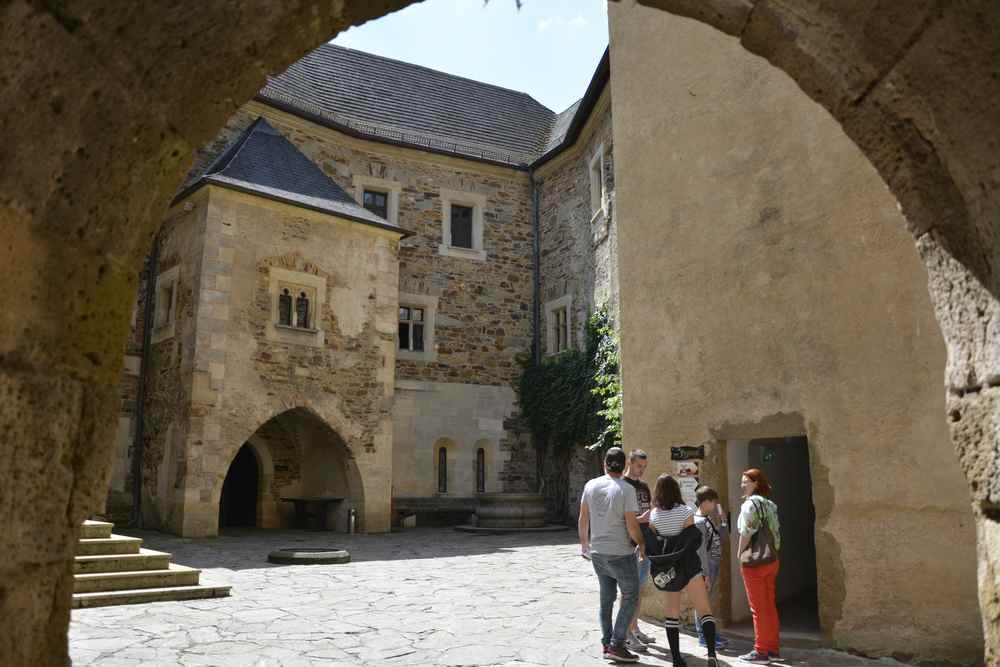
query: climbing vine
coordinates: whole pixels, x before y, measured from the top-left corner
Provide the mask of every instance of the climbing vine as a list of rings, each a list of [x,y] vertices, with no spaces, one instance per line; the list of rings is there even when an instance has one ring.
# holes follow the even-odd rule
[[[544,359],[537,365],[530,362],[526,365],[520,381],[520,396],[523,413],[538,443],[551,444],[556,451],[583,445],[593,449],[606,447],[621,441],[621,387],[619,371],[619,343],[607,310],[604,306],[587,319],[584,350],[570,350]]]

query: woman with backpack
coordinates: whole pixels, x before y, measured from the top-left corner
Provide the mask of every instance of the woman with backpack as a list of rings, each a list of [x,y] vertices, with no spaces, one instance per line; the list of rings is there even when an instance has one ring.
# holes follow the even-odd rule
[[[775,584],[779,566],[780,537],[777,505],[770,500],[771,486],[764,474],[758,469],[754,468],[744,472],[740,480],[744,499],[738,519],[739,544],[738,549],[745,588],[753,620],[755,640],[753,650],[739,658],[745,662],[767,664],[772,660],[780,659],[779,642],[779,620],[775,598]]]
[[[665,592],[664,610],[666,618],[664,623],[674,667],[684,667],[686,663],[680,651],[679,635],[680,592],[686,590],[699,615],[708,653],[707,663],[709,667],[718,667],[716,656],[716,625],[712,612],[698,551],[703,536],[694,523],[694,510],[684,504],[678,482],[670,474],[663,474],[657,479],[653,494],[653,507],[650,512],[648,528],[655,539],[646,539],[647,554],[650,558],[654,585]]]

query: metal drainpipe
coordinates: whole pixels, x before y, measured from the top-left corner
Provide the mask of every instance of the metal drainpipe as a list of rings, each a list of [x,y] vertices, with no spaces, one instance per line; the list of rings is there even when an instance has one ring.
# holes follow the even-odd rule
[[[533,171],[529,171],[529,178],[532,190],[533,216],[533,320],[532,355],[533,361],[536,365],[540,363],[541,356],[540,349],[540,291],[541,285],[540,262],[540,192]]]
[[[129,528],[143,528],[143,521],[141,509],[142,487],[142,461],[144,450],[144,408],[151,341],[156,276],[160,243],[159,233],[156,233],[147,265],[144,306],[143,311],[143,331],[136,404],[136,420],[132,462],[133,492],[132,513]]]

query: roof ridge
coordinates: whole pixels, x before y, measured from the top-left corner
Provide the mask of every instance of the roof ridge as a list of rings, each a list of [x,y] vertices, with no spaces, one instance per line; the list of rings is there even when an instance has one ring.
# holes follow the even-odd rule
[[[364,55],[368,57],[399,64],[455,79],[461,80],[523,96],[536,104],[543,109],[554,115],[557,113],[533,97],[530,93],[464,76],[447,72],[430,67],[353,48],[328,42],[315,49],[318,50],[328,47]]]

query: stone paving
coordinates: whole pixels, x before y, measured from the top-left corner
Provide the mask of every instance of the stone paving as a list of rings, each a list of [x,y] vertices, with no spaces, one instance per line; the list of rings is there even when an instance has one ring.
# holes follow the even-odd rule
[[[170,552],[179,564],[203,568],[203,582],[232,585],[230,598],[73,610],[70,634],[72,664],[110,666],[185,665],[295,666],[304,665],[478,665],[560,665],[571,667],[608,664],[600,658],[596,581],[589,564],[578,556],[573,532],[534,535],[474,536],[443,529],[417,529],[385,536],[346,535],[304,531],[236,531],[215,539],[183,539],[156,533],[130,533],[143,538],[147,547]],[[352,552],[353,562],[346,565],[277,566],[266,562],[266,554],[277,547],[344,547]],[[873,661],[833,652],[783,649],[785,664],[845,666],[902,665],[892,660]],[[682,635],[682,647],[692,667],[706,664],[694,638]],[[670,665],[669,652],[657,647],[639,664]],[[644,630],[666,646],[663,630],[645,623]],[[744,665],[733,654],[719,657],[724,665]],[[745,643],[733,642],[739,653],[749,649]]]

